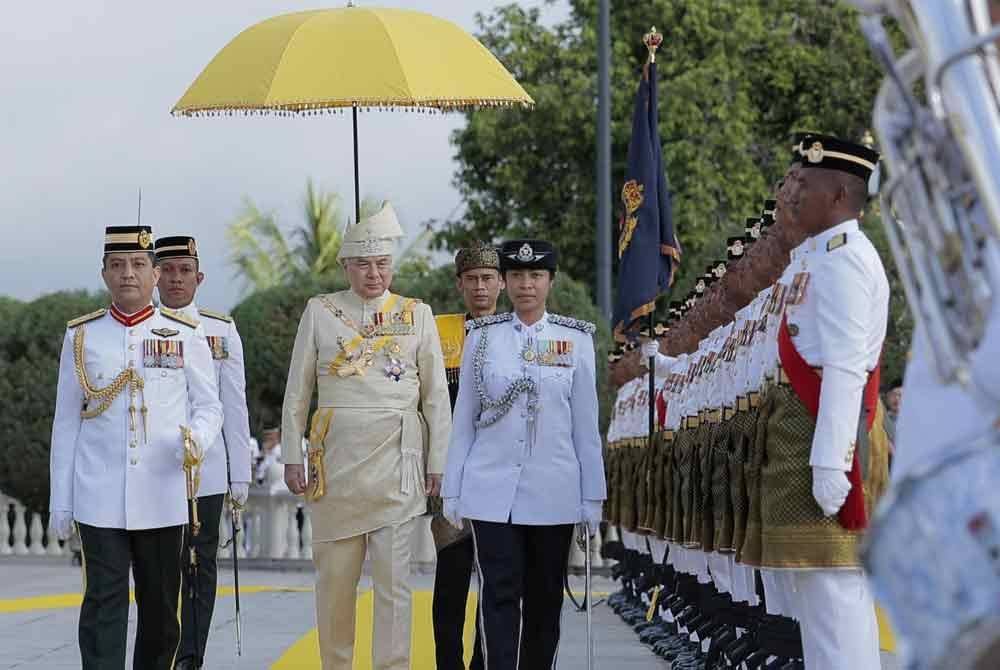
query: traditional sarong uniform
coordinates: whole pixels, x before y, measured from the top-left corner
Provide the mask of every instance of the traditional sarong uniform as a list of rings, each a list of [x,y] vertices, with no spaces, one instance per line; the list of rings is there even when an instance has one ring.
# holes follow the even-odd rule
[[[797,619],[798,615],[795,608],[796,596],[789,575],[770,569],[764,562],[764,531],[763,510],[764,500],[770,494],[763,479],[763,467],[767,457],[766,430],[769,414],[773,406],[769,400],[773,398],[780,373],[778,354],[778,334],[795,278],[805,269],[809,250],[814,246],[807,240],[790,251],[790,260],[779,279],[770,289],[760,318],[758,359],[761,393],[753,446],[754,491],[752,495],[752,532],[748,534],[748,541],[753,541],[747,552],[747,561],[758,567],[765,596],[766,613]]]
[[[614,525],[620,525],[621,521],[620,505],[623,495],[623,485],[621,473],[622,459],[619,436],[620,414],[623,408],[625,384],[616,390],[616,397],[611,409],[605,441],[605,462],[607,470],[608,488],[608,499],[605,505],[605,520]],[[618,349],[608,353],[608,360],[611,365],[617,364],[621,359],[621,354]]]
[[[644,525],[649,531],[654,552],[654,559],[658,554],[661,562],[666,549],[664,522],[668,501],[664,488],[667,463],[672,445],[673,432],[665,429],[667,406],[666,383],[676,363],[676,358],[658,353],[655,360],[655,383],[656,393],[654,400],[656,414],[655,421],[656,430],[647,478],[647,497],[651,503],[647,506],[647,517]]]
[[[203,326],[214,364],[216,384],[223,412],[223,426],[215,445],[207,452],[202,466],[198,500],[198,509],[201,527],[198,537],[185,532],[185,550],[194,542],[198,561],[198,630],[195,631],[191,600],[188,596],[190,574],[186,569],[183,574],[185,596],[182,600],[182,638],[178,658],[178,666],[201,668],[211,624],[217,589],[217,554],[219,546],[219,531],[223,508],[230,481],[248,486],[251,479],[251,461],[250,438],[242,341],[232,318],[218,312],[200,308],[193,302],[177,311]],[[156,263],[172,258],[198,258],[197,245],[193,237],[177,236],[156,239]]]
[[[184,469],[182,425],[189,428],[196,445],[210,452],[223,422],[211,355],[202,327],[184,315],[150,305],[133,314],[125,314],[115,305],[68,322],[61,355],[52,435],[50,511],[71,512],[80,533],[85,584],[79,624],[79,642],[83,668],[125,668],[129,600],[129,573],[133,574],[138,617],[133,667],[137,668],[172,669],[180,639],[179,596],[181,585],[182,530],[189,517]],[[149,226],[108,227],[104,252],[153,252]]]
[[[565,571],[574,524],[584,520],[587,508],[599,507],[607,495],[597,419],[593,324],[545,313],[536,323],[525,324],[514,314],[485,317],[470,323],[444,483],[445,510],[453,509],[458,517],[471,520],[481,587],[480,605],[485,666],[493,670],[512,670],[516,667],[553,668],[558,648]],[[500,250],[505,270],[518,268],[555,270],[555,249],[541,241],[506,242]]]
[[[324,670],[350,670],[353,666],[357,588],[366,554],[371,558],[374,593],[373,667],[379,670],[409,669],[411,609],[411,591],[408,583],[412,521],[426,511],[425,473],[442,473],[450,429],[450,407],[441,344],[430,308],[418,301],[388,292],[367,301],[351,290],[311,297],[300,320],[290,364],[282,417],[282,454],[285,464],[302,464],[301,440],[305,431],[314,388],[318,389],[318,407],[309,427],[308,492],[317,573],[316,602],[321,656]],[[339,257],[389,256],[402,232],[388,203],[379,213],[348,229]]]
[[[638,530],[640,497],[635,489],[638,480],[643,449],[637,437],[641,430],[641,417],[637,408],[643,385],[641,378],[634,378],[623,387],[626,396],[622,406],[619,437],[623,456],[621,473],[623,485],[621,509],[623,529],[630,534],[630,542],[634,542],[634,537]]]
[[[794,569],[795,610],[802,625],[804,656],[808,670],[843,668],[879,669],[878,631],[872,598],[858,562],[857,549],[866,520],[866,491],[878,485],[864,475],[884,471],[885,452],[858,449],[859,437],[869,432],[877,403],[879,361],[888,318],[889,285],[877,252],[853,218],[810,238],[805,270],[795,275],[786,300],[786,313],[779,328],[778,347],[781,369],[764,405],[766,458],[762,473],[763,566],[778,569]],[[868,149],[822,136],[806,135],[798,146],[803,170],[813,166],[850,172],[867,182],[878,156]],[[842,509],[833,517],[826,517],[812,495],[814,467],[845,471],[852,486]]]

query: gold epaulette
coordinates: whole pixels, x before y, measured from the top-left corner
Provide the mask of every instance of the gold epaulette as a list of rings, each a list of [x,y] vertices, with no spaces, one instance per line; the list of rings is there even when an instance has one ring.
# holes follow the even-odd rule
[[[71,329],[77,326],[104,316],[107,311],[106,307],[90,313],[73,319],[67,322],[67,328]]]
[[[209,318],[231,323],[233,320],[231,316],[219,312],[215,312],[210,310],[198,308],[199,315],[203,317]]]
[[[171,320],[181,323],[190,327],[191,328],[197,328],[199,324],[198,322],[182,313],[176,311],[161,307],[160,310],[161,315]]]

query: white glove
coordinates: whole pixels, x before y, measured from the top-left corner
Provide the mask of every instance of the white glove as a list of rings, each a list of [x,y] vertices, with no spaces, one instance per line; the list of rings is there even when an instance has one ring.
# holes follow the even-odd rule
[[[603,501],[591,500],[584,500],[581,507],[581,522],[586,525],[590,535],[594,535],[598,530],[603,517]]]
[[[647,362],[649,358],[655,358],[659,352],[659,342],[654,339],[650,339],[642,344],[640,349],[642,354],[643,360]]]
[[[247,501],[249,490],[249,482],[231,482],[231,496],[234,502],[237,506],[242,507]]]
[[[455,497],[443,499],[443,515],[448,522],[454,527],[459,530],[463,530],[463,521],[458,512],[459,498]]]
[[[71,511],[58,510],[50,512],[49,524],[50,528],[60,540],[68,540],[72,534],[73,530],[73,515]]]
[[[843,470],[813,466],[813,484],[812,491],[815,500],[826,516],[832,516],[840,510],[846,500],[851,489],[851,485],[846,473]]]

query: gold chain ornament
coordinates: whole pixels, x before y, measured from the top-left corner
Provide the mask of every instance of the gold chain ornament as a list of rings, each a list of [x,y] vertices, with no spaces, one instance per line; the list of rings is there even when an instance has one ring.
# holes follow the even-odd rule
[[[86,372],[84,358],[85,326],[81,325],[74,331],[74,361],[75,371],[86,401],[85,407],[81,409],[81,418],[92,419],[104,413],[127,386],[129,390],[129,407],[130,427],[134,432],[136,410],[135,399],[140,393],[142,397],[141,415],[143,427],[143,437],[145,443],[148,410],[145,404],[144,391],[144,379],[130,361],[128,367],[120,373],[105,387],[97,388],[92,385]]]

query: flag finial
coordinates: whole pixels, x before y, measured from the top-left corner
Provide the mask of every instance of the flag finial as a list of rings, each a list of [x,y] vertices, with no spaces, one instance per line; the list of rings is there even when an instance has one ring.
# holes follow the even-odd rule
[[[656,30],[655,26],[653,26],[650,31],[643,36],[643,44],[647,47],[649,56],[647,61],[651,63],[655,61],[656,52],[663,40],[663,35]]]

